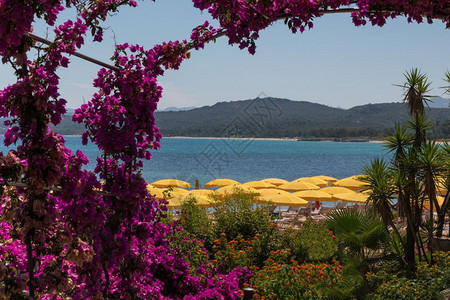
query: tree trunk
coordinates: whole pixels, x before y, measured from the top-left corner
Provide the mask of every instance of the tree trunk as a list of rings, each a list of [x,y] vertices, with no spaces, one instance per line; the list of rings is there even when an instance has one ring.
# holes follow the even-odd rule
[[[445,222],[445,215],[449,213],[450,205],[450,194],[447,190],[446,196],[444,202],[440,208],[438,214],[437,226],[436,237],[442,237],[444,224]]]
[[[414,230],[410,224],[409,223],[406,230],[407,234],[405,249],[405,259],[410,271],[413,272],[415,271],[415,246],[416,242]]]

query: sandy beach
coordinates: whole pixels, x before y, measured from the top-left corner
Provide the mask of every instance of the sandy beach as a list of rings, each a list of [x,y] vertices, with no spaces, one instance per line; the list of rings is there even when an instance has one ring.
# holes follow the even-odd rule
[[[251,137],[247,138],[227,137],[196,137],[174,136],[163,136],[163,138],[180,139],[202,139],[225,140],[256,140],[279,141],[306,141],[329,142],[362,142],[377,143],[381,143],[384,141],[380,140],[362,140],[358,139],[352,140],[344,140],[340,141],[331,139],[323,138],[325,139],[309,139],[287,138],[261,138]]]

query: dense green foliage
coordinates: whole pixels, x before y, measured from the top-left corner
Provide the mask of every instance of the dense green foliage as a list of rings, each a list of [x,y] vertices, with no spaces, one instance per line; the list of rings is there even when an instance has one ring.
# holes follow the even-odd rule
[[[157,124],[164,136],[242,137],[302,138],[307,139],[322,138],[351,139],[380,138],[388,132],[388,128],[393,127],[395,122],[408,118],[408,112],[404,105],[400,103],[366,104],[346,110],[308,102],[274,98],[259,98],[251,100],[224,102],[187,111],[178,111],[156,112],[155,115]],[[427,112],[433,122],[433,134],[438,138],[450,138],[450,108],[427,108]],[[80,125],[73,123],[70,117],[65,117],[57,130],[63,134],[81,134],[84,128]]]
[[[399,267],[395,244],[388,236],[382,221],[374,214],[350,209],[333,211],[326,222],[319,222],[309,219],[299,228],[291,227],[279,228],[271,217],[268,207],[255,205],[256,196],[237,190],[235,194],[222,198],[216,198],[217,204],[212,211],[196,206],[195,200],[185,202],[179,214],[170,216],[186,230],[175,234],[193,237],[197,242],[183,242],[176,244],[189,258],[191,265],[199,266],[206,261],[225,273],[237,267],[245,267],[253,272],[250,286],[255,290],[254,298],[275,299],[413,299],[419,297],[425,299],[440,299],[441,292],[450,286],[450,253],[436,252],[434,265],[430,266],[423,262],[419,264],[414,278],[408,278],[405,270]]]
[[[258,98],[252,100],[225,102],[188,111],[176,112],[157,112],[155,116],[158,124],[165,136],[207,136],[230,137],[269,137],[280,138],[284,137],[313,138],[380,138],[386,133],[388,128],[392,127],[396,121],[408,118],[407,110],[403,104],[399,103],[370,104],[359,106],[346,110],[308,102],[274,98]],[[441,137],[449,138],[450,135],[445,135],[448,131],[450,108],[433,108],[428,110],[430,117],[435,123],[435,133]]]
[[[435,264],[430,266],[423,262],[419,264],[416,272],[414,278],[407,278],[403,272],[396,272],[387,266],[375,273],[367,273],[367,279],[370,284],[374,288],[374,292],[370,295],[370,299],[445,299],[440,291],[450,288],[450,252],[437,252],[433,254]]]

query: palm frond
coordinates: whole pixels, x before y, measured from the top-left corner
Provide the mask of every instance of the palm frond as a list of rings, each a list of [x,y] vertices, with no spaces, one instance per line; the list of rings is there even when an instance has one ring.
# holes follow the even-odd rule
[[[413,138],[408,129],[403,123],[395,123],[393,129],[389,129],[390,135],[385,136],[383,146],[385,148],[390,152],[402,152],[402,150],[412,144]]]
[[[444,81],[446,81],[448,85],[443,87],[440,87],[444,89],[444,94],[449,94],[450,96],[450,71],[447,70],[444,76]]]
[[[410,114],[413,115],[424,112],[425,105],[430,101],[431,96],[427,94],[430,90],[431,81],[429,83],[426,74],[422,74],[421,71],[416,68],[412,68],[409,72],[407,71],[404,75],[406,81],[403,86],[405,91],[404,96],[404,101],[407,105],[409,109]]]

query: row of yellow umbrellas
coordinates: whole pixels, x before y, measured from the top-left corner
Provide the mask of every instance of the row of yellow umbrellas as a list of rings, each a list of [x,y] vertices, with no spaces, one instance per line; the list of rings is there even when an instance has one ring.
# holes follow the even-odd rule
[[[259,181],[252,181],[242,184],[234,180],[225,178],[213,180],[205,184],[205,188],[221,187],[214,192],[220,195],[233,194],[235,189],[237,188],[260,195],[262,201],[271,202],[276,205],[301,206],[308,206],[307,200],[314,201],[329,201],[333,200],[332,196],[328,193],[324,192],[317,194],[312,191],[316,190],[338,180],[332,177],[322,175],[314,177],[303,177],[291,182],[277,178],[269,178]],[[149,192],[159,199],[168,199],[170,207],[180,207],[182,202],[190,198],[195,197],[199,205],[203,206],[207,206],[211,204],[209,197],[213,191],[209,190],[200,190],[188,191],[179,188],[181,187],[188,188],[192,186],[187,182],[175,179],[166,179],[153,182],[149,187]],[[303,194],[295,195],[285,191],[299,192],[304,190]],[[165,191],[157,188],[170,187],[175,187]],[[348,190],[339,190],[336,192],[352,192]],[[308,198],[304,200],[301,196]]]
[[[358,179],[361,175],[356,175],[339,180],[330,176],[320,175],[319,176],[309,177],[302,177],[290,182],[286,180],[277,178],[269,178],[258,181],[251,181],[243,184],[257,189],[264,188],[272,188],[277,187],[284,190],[295,191],[313,189],[318,189],[329,185],[346,187],[355,190],[362,188],[366,184]],[[218,187],[223,187],[228,185],[239,184],[239,182],[231,179],[222,178],[213,180],[205,184],[205,188]]]
[[[352,191],[363,188],[365,183],[359,180],[364,175],[357,175],[339,180],[332,177],[322,175],[313,177],[303,177],[290,182],[283,179],[275,178],[269,178],[258,181],[252,181],[241,184],[237,181],[230,179],[223,178],[213,180],[205,184],[205,188],[217,187],[221,187],[215,191],[209,190],[198,190],[188,191],[179,187],[188,188],[192,186],[187,182],[174,179],[168,179],[156,181],[149,185],[149,192],[160,199],[164,198],[169,200],[169,206],[178,207],[184,201],[190,198],[195,197],[200,206],[205,206],[212,205],[208,197],[213,193],[220,195],[233,194],[236,188],[242,189],[246,192],[251,192],[260,195],[263,201],[270,201],[274,204],[278,205],[301,206],[307,206],[308,201],[338,201],[363,203],[367,201],[368,195],[365,193],[356,193]],[[174,187],[164,193],[164,189],[157,189],[169,186]],[[333,186],[323,187],[332,183]]]
[[[149,193],[160,199],[167,199],[169,203],[168,207],[180,207],[183,202],[191,198],[196,198],[197,202],[200,206],[208,206],[212,205],[210,198],[212,194],[223,195],[236,193],[236,189],[240,189],[246,192],[250,192],[259,195],[262,202],[270,202],[278,206],[299,206],[304,207],[308,206],[308,201],[336,201],[340,200],[352,202],[365,202],[367,196],[364,198],[346,198],[344,194],[360,194],[347,189],[339,187],[328,187],[321,190],[309,190],[292,193],[274,188],[261,189],[257,190],[251,187],[247,187],[243,185],[237,185],[227,186],[214,191],[203,189],[189,191],[179,188],[173,188],[166,190],[150,186],[149,184],[148,189]]]
[[[269,178],[258,181],[251,181],[244,184],[256,188],[267,188],[276,186],[277,187],[292,183],[309,183],[323,188],[331,183],[336,186],[342,186],[351,188],[354,187],[360,188],[364,183],[356,179],[357,178],[363,175],[357,175],[339,180],[330,176],[320,175],[319,176],[309,177],[302,177],[290,182],[286,180],[278,178]],[[190,188],[191,184],[185,181],[174,179],[164,179],[150,183],[156,187],[166,187],[171,186],[175,187]],[[230,185],[239,184],[239,182],[231,179],[222,178],[210,181],[205,184],[205,188],[218,187],[222,187]]]
[[[365,185],[364,181],[358,180],[365,175],[356,175],[345,178],[339,180],[330,176],[320,175],[319,176],[309,177],[302,177],[290,182],[286,180],[277,178],[269,178],[258,181],[251,181],[243,184],[244,186],[248,186],[256,189],[269,188],[277,188],[288,191],[316,190],[329,185],[344,187],[354,190],[362,189]],[[158,187],[166,187],[171,186],[175,187],[190,188],[191,184],[182,180],[172,179],[164,179],[152,183],[153,186]],[[239,182],[231,179],[222,178],[210,181],[205,184],[205,188],[222,187],[240,184]],[[438,183],[438,193],[445,194],[448,190],[442,183]]]

